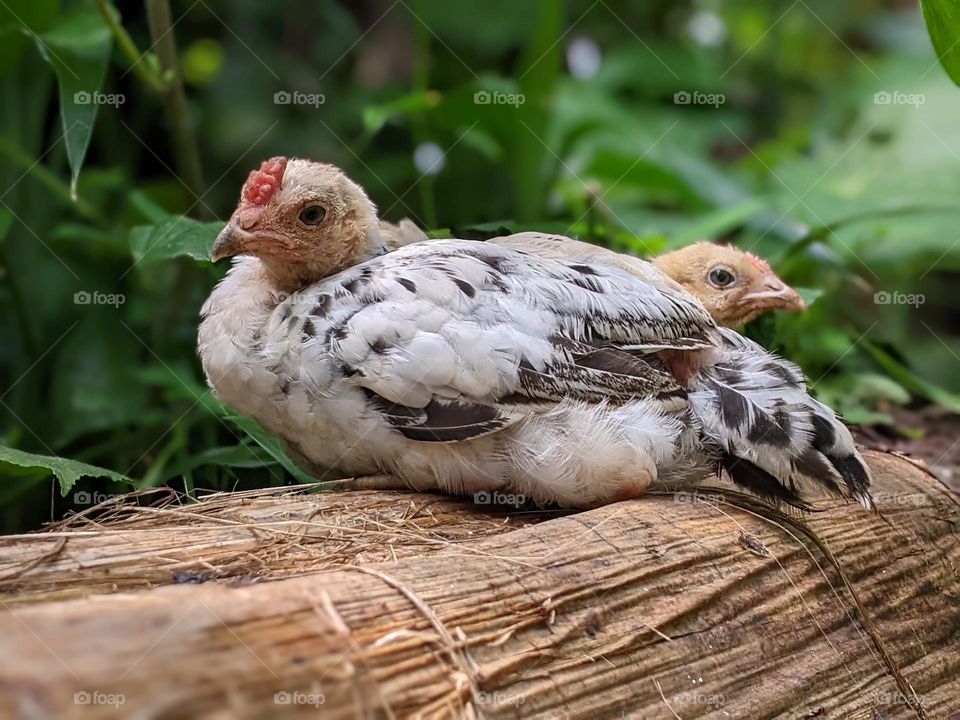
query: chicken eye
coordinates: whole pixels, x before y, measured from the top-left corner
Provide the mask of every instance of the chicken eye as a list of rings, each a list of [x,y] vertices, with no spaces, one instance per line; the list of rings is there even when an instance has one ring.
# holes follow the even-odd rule
[[[728,287],[734,283],[736,278],[732,272],[727,269],[722,267],[718,267],[709,272],[708,279],[711,285],[718,288],[724,288]]]
[[[322,206],[318,205],[310,205],[301,210],[298,217],[300,221],[306,225],[311,226],[319,224],[324,219],[326,212]]]

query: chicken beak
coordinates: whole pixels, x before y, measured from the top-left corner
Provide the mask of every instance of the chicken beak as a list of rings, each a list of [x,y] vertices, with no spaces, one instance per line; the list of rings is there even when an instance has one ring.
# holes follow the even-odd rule
[[[232,222],[229,222],[218,235],[211,251],[211,262],[215,263],[222,259],[235,256],[244,252],[244,246],[251,234],[241,229]]]
[[[747,293],[741,297],[741,303],[756,303],[767,309],[778,309],[790,312],[802,312],[806,310],[805,302],[798,292],[788,285],[775,275],[770,274],[763,277],[759,289]]]

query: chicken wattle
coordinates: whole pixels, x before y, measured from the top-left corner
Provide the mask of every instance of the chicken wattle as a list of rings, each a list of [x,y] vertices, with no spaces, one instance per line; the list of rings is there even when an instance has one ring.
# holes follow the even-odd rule
[[[209,382],[223,401],[278,435],[308,468],[335,468],[352,475],[390,473],[410,487],[460,493],[503,491],[575,508],[641,495],[653,480],[700,479],[721,465],[736,482],[761,495],[803,506],[806,486],[823,488],[869,503],[869,474],[848,432],[832,411],[808,395],[799,369],[716,323],[696,299],[648,264],[645,279],[608,264],[543,258],[491,243],[443,239],[390,251],[374,206],[360,188],[335,167],[299,159],[271,160],[264,171],[278,182],[263,182],[247,193],[214,247],[214,257],[240,256],[204,305],[198,348]]]

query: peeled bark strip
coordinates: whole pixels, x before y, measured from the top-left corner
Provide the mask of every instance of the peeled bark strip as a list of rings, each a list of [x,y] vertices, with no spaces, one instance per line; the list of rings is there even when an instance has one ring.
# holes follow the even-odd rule
[[[0,540],[0,712],[16,717],[398,717],[879,718],[947,718],[960,711],[960,508],[954,495],[904,459],[869,454],[880,515],[840,502],[821,503],[822,512],[800,518],[783,516],[724,488],[655,495],[578,514],[496,514],[462,500],[403,493],[215,496],[209,503],[134,513],[107,522]]]

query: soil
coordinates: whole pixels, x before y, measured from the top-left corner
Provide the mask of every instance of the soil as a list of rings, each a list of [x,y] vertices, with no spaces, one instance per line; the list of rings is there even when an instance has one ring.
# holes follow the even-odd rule
[[[898,410],[894,412],[895,424],[891,426],[856,426],[851,428],[858,443],[869,448],[901,453],[921,462],[952,491],[960,494],[960,416],[931,407],[918,410]]]

